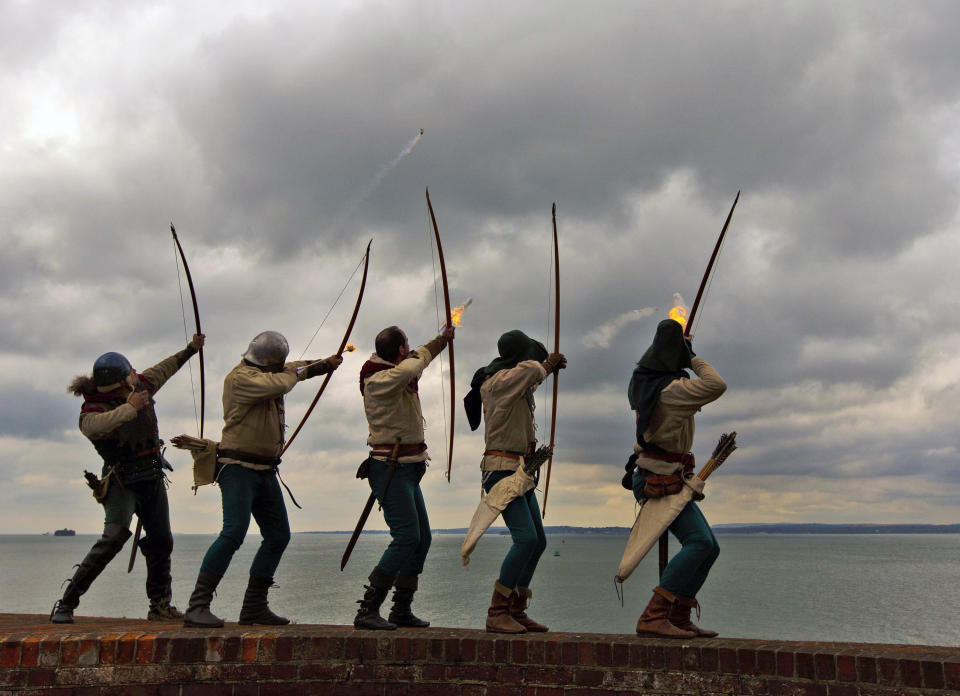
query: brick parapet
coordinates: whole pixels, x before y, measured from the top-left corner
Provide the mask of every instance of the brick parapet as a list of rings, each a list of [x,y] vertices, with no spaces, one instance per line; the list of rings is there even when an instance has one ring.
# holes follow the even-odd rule
[[[548,696],[606,694],[691,694],[771,696],[960,696],[960,648],[840,643],[781,642],[723,638],[679,642],[624,635],[552,633],[511,637],[457,629],[402,630],[394,632],[361,632],[345,626],[300,625],[252,630],[234,625],[215,630],[186,630],[175,623],[161,624],[114,619],[82,619],[70,626],[53,626],[37,616],[0,615],[0,693],[181,696],[208,694],[227,696],[270,696],[274,694],[426,695],[449,696]]]

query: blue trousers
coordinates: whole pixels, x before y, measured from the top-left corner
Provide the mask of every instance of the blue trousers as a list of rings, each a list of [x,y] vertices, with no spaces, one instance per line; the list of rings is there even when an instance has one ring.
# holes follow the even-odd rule
[[[500,584],[510,589],[518,587],[529,587],[539,560],[547,545],[535,489],[532,489],[524,495],[513,500],[502,512],[502,516],[510,531],[513,543],[502,564],[498,580]],[[484,473],[482,488],[488,492],[497,482],[514,474],[514,471],[494,471]]]
[[[668,563],[660,580],[660,586],[674,594],[693,598],[701,588],[719,554],[719,545],[706,519],[695,502],[690,501],[669,527],[669,531],[680,541],[682,548]],[[637,472],[633,472],[633,491],[636,499],[639,503],[644,499],[642,493],[645,479]]]
[[[369,463],[369,474],[368,481],[372,491],[382,506],[385,520],[390,530],[391,541],[378,563],[380,569],[390,575],[418,575],[422,572],[432,538],[425,502],[419,485],[426,469],[425,463],[408,463],[397,467],[384,500],[383,490],[387,477],[387,466],[384,462],[370,458]]]
[[[290,538],[290,529],[281,489],[275,471],[256,471],[237,464],[229,464],[219,473],[218,482],[221,490],[223,513],[223,527],[220,534],[207,551],[201,565],[201,570],[221,576],[225,574],[233,555],[243,542],[247,532],[252,514],[260,529],[262,541],[250,567],[250,577],[272,578]]]

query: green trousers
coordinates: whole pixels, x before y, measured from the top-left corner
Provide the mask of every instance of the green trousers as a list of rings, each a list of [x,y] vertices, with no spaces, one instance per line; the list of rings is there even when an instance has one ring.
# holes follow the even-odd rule
[[[262,541],[250,567],[250,577],[272,578],[290,538],[290,529],[282,493],[275,470],[257,471],[235,464],[229,464],[219,473],[218,482],[221,491],[223,512],[223,527],[218,537],[209,548],[202,561],[200,570],[220,576],[224,575],[234,554],[244,541],[252,516],[259,525]]]
[[[502,564],[498,580],[503,586],[512,589],[518,587],[529,587],[539,560],[547,546],[540,510],[534,488],[525,494],[515,499],[505,508],[501,514],[510,531],[513,543]],[[483,474],[483,489],[488,492],[497,482],[514,474],[514,471],[494,471]]]
[[[424,462],[403,464],[397,468],[387,491],[386,499],[383,498],[383,490],[387,477],[387,467],[385,463],[371,458],[369,462],[369,483],[372,491],[381,503],[385,520],[390,530],[391,541],[378,563],[378,567],[389,575],[419,575],[422,571],[432,539],[425,503],[419,484],[425,472],[426,466]]]
[[[719,545],[706,519],[696,503],[691,501],[685,507],[669,527],[669,531],[681,542],[681,549],[668,563],[660,580],[660,586],[674,594],[694,598],[702,586],[719,554]],[[633,491],[638,502],[643,500],[642,492],[644,485],[644,478],[637,472],[633,474]]]

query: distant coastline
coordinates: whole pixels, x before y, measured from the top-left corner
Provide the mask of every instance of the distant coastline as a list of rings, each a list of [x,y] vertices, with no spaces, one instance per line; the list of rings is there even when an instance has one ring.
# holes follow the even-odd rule
[[[809,523],[765,523],[761,524],[719,524],[712,527],[717,534],[956,534],[960,533],[960,524],[937,525],[929,524],[831,524]],[[575,536],[580,535],[627,536],[631,529],[627,527],[588,527],[566,526],[544,526],[546,534]],[[468,528],[448,528],[431,530],[436,534],[465,534]],[[315,531],[297,532],[301,534],[352,534],[350,530]],[[491,527],[488,533],[499,534],[507,531],[507,527]],[[388,530],[365,530],[363,534],[388,534]]]

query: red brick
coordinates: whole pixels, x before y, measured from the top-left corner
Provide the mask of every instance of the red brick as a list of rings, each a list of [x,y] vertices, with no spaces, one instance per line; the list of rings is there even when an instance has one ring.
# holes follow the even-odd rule
[[[579,669],[574,672],[574,676],[573,680],[576,685],[581,686],[586,686],[591,687],[600,686],[604,680],[605,672],[600,670]]]
[[[795,655],[795,674],[797,678],[812,680],[815,678],[814,657],[812,653],[798,652]]]
[[[361,639],[357,636],[350,636],[345,639],[344,646],[344,659],[349,662],[360,660],[361,650]],[[418,638],[413,640],[414,649],[418,646],[425,650],[424,640]]]
[[[544,644],[545,648],[545,657],[544,662],[547,664],[558,665],[563,664],[563,643],[556,640],[550,640]]]
[[[13,641],[7,642],[5,641],[0,649],[0,668],[14,667],[19,665],[21,653],[21,643],[17,641]]]
[[[890,658],[884,658],[882,657],[877,660],[879,674],[878,683],[882,684],[899,685],[898,668],[898,664],[897,660]]]
[[[912,660],[899,660],[900,674],[902,685],[912,687],[922,687],[922,670],[919,662]]]
[[[459,641],[460,645],[460,657],[461,661],[471,662],[475,660],[477,655],[477,640],[470,638],[465,638]]]
[[[486,692],[486,696],[523,696],[523,690],[520,686],[489,685]]]
[[[477,661],[487,663],[493,662],[493,639],[486,638],[477,639]]]
[[[681,671],[683,667],[683,654],[682,647],[672,645],[664,648],[664,664],[666,669],[672,671]]]
[[[836,655],[836,680],[846,682],[857,681],[856,661],[854,656],[850,655]]]
[[[756,651],[757,672],[761,675],[776,675],[777,671],[776,656],[773,650],[767,649],[760,649]]]
[[[511,641],[511,661],[515,664],[523,664],[527,663],[528,642],[524,640]]]
[[[877,663],[875,658],[866,656],[859,656],[856,658],[857,674],[857,681],[864,683],[876,683],[877,679]]]
[[[427,681],[443,681],[445,677],[446,669],[445,665],[441,664],[425,664],[420,669],[421,679]]]
[[[277,638],[275,649],[275,656],[277,661],[285,662],[293,660],[293,654],[294,638],[287,636]]]
[[[746,675],[757,675],[756,662],[756,655],[754,650],[741,648],[737,650],[737,669],[738,673]]]
[[[429,647],[428,654],[430,659],[434,661],[444,661],[444,639],[435,638],[429,640]]]
[[[704,672],[714,672],[718,671],[719,665],[719,652],[717,648],[709,647],[704,647],[700,649],[700,661],[701,663],[700,670]]]
[[[310,664],[299,665],[298,676],[301,681],[306,680],[329,681],[342,681],[346,679],[347,673],[347,667],[343,664],[332,665]]]
[[[447,663],[453,663],[462,661],[460,642],[459,638],[448,638],[443,640],[443,650]]]
[[[361,639],[360,659],[364,661],[376,660],[378,655],[377,642],[376,638],[366,637]]]
[[[682,669],[685,671],[691,671],[696,672],[700,671],[701,661],[701,655],[699,647],[693,646],[684,646],[682,649]]]
[[[375,679],[374,669],[374,665],[368,664],[353,664],[350,669],[350,681],[367,681]]]
[[[120,637],[117,643],[116,664],[130,664],[134,663],[136,656],[137,638],[139,634],[127,634]]]
[[[101,638],[98,642],[98,663],[104,665],[116,664],[116,660],[118,639],[112,638]]]
[[[70,639],[64,639],[61,644],[61,648],[60,665],[69,666],[73,666],[77,664],[79,655],[79,641]]]
[[[497,677],[497,667],[489,664],[478,664],[476,665],[462,665],[460,669],[460,673],[462,681],[494,682]]]
[[[625,643],[616,643],[612,645],[613,661],[613,666],[618,667],[627,667],[630,663],[630,646]]]
[[[736,651],[730,648],[719,648],[718,650],[719,666],[718,671],[723,673],[732,674],[736,674],[738,671],[738,664]]]
[[[154,634],[143,634],[137,639],[136,648],[136,657],[135,659],[138,664],[150,664],[153,660],[153,653],[155,638]]]
[[[828,696],[858,696],[859,692],[856,686],[851,684],[831,684],[827,686],[828,692]]]
[[[17,687],[24,686],[27,682],[29,674],[35,670],[28,668],[7,668],[0,671],[0,687]]]
[[[428,640],[418,637],[411,639],[411,659],[415,662],[421,662],[426,661],[428,654]],[[349,651],[349,639],[348,641],[348,653]]]
[[[38,661],[38,665],[45,667],[57,667],[59,663],[60,643],[59,639],[45,639],[40,642]]]
[[[410,659],[411,653],[411,639],[404,637],[398,637],[394,642],[394,646],[393,650],[395,659],[404,662]]]
[[[837,678],[837,666],[832,653],[817,653],[813,658],[813,664],[816,671],[818,681],[832,681]]]
[[[665,665],[665,648],[661,645],[648,645],[646,648],[646,653],[645,666],[651,669],[660,670],[664,669]]]
[[[498,667],[497,677],[497,681],[504,684],[519,684],[523,682],[524,672],[522,668],[510,665],[503,665]]]
[[[943,665],[945,676],[945,688],[951,690],[960,691],[960,661],[956,662],[945,662]]]
[[[272,662],[275,655],[275,636],[262,635],[259,639],[259,645],[257,655],[257,660],[263,662]]]
[[[945,684],[943,667],[942,663],[934,661],[922,661],[921,666],[923,677],[923,687],[926,689],[943,689]]]
[[[242,661],[242,638],[239,636],[228,636],[224,638],[222,648],[222,662],[233,663]]]
[[[594,642],[580,642],[578,645],[578,664],[586,666],[592,666],[596,664],[596,659],[594,653]]]
[[[510,657],[511,653],[510,646],[510,641],[507,639],[501,638],[494,641],[493,652],[494,661],[500,664],[504,664],[510,662]]]
[[[242,639],[241,656],[241,660],[246,663],[254,662],[257,660],[258,648],[258,638],[253,636],[244,636]]]
[[[578,644],[573,642],[566,642],[561,645],[562,663],[565,665],[575,665],[578,663],[579,653]]]
[[[51,668],[49,669],[42,669],[38,668],[29,670],[27,681],[27,685],[31,687],[40,687],[51,686],[55,683],[56,677],[56,670]]]
[[[609,667],[613,665],[612,645],[610,643],[602,642],[595,643],[596,664],[599,666]]]
[[[172,639],[170,645],[169,662],[178,664],[187,663],[191,664],[205,662],[207,655],[207,641],[204,637],[198,636],[191,636],[189,637],[179,636]]]

